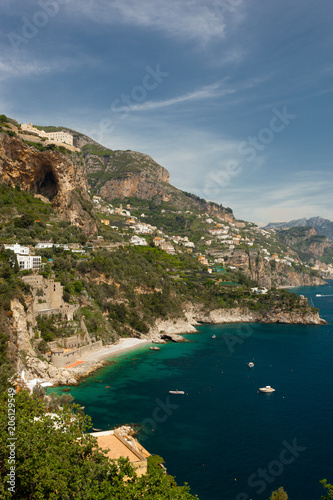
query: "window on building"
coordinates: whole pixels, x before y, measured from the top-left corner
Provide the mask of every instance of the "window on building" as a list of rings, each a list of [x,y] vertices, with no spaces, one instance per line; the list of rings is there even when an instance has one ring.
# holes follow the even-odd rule
[[[38,258],[33,258],[32,267],[34,269],[39,269],[40,267],[40,259]]]

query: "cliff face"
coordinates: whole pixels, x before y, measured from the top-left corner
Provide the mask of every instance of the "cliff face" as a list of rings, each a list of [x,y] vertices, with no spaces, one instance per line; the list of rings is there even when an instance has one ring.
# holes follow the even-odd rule
[[[83,229],[86,234],[92,233],[95,229],[95,224],[87,211],[83,209],[83,204],[89,203],[87,182],[84,164],[77,155],[71,154],[66,155],[53,151],[40,151],[23,143],[20,139],[0,133],[0,181],[14,186],[18,185],[24,190],[40,194],[50,199],[52,203],[62,218]]]
[[[250,250],[248,254],[245,250],[235,250],[232,255],[228,258],[228,264],[234,265],[241,269],[244,273],[252,279],[258,282],[259,286],[269,288],[269,289],[273,286],[281,287],[286,286],[290,286],[294,287],[301,286],[314,286],[325,284],[325,281],[319,277],[310,274],[305,272],[297,271],[291,266],[283,262],[274,262],[274,268],[272,263],[267,261],[256,251]]]
[[[323,256],[325,252],[325,249],[333,246],[332,241],[329,240],[327,236],[318,233],[318,231],[313,227],[298,227],[278,232],[281,239],[286,244],[297,251],[315,258],[319,258]]]
[[[25,378],[28,380],[35,378],[40,378],[46,381],[50,381],[55,384],[76,384],[76,379],[72,370],[65,370],[57,368],[45,361],[38,359],[35,351],[32,347],[30,340],[31,339],[28,327],[28,317],[22,304],[16,299],[11,302],[12,319],[11,322],[12,334],[16,341],[16,345],[18,354],[15,368],[17,373],[21,375],[22,369],[25,373]],[[21,356],[23,352],[25,356]]]
[[[221,217],[227,222],[233,222],[234,218],[231,210],[215,203],[211,203],[177,189],[169,183],[169,172],[163,167],[154,161],[150,156],[135,151],[113,151],[92,146],[88,149],[83,149],[90,187],[94,193],[100,195],[106,200],[110,202],[115,199],[124,199],[132,197],[147,200],[152,200],[158,205],[165,202],[179,210],[201,210],[209,214]]]

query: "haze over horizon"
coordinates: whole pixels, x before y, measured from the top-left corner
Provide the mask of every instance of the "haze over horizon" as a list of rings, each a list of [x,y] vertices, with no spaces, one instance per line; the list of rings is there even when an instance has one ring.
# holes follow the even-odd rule
[[[86,0],[33,0],[28,2],[13,0],[1,4],[0,39],[0,112],[21,122],[69,127],[86,134],[111,149],[131,149],[148,154],[170,171],[170,183],[181,189],[232,208],[236,217],[262,224],[318,216],[333,220],[332,191],[332,92],[333,4],[328,0],[320,0],[316,3],[306,0],[260,2],[256,0],[138,0]]]

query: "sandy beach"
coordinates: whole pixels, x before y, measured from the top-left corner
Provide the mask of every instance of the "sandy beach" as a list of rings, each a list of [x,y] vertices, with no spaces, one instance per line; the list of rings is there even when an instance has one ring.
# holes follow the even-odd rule
[[[94,352],[82,356],[81,359],[85,361],[98,361],[109,358],[126,351],[134,349],[142,345],[151,343],[148,341],[143,339],[129,338],[123,338],[125,339],[120,339],[117,343],[109,346],[106,346]]]
[[[151,343],[148,340],[132,338],[120,339],[116,344],[104,347],[96,351],[81,356],[80,359],[75,366],[65,368],[64,370],[68,370],[80,377],[85,376],[92,372],[98,368],[103,366],[103,361],[123,353]]]

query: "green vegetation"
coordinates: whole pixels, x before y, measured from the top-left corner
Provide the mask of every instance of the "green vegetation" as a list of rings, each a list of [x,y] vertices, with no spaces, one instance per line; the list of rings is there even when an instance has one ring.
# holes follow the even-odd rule
[[[326,264],[333,264],[333,244],[332,247],[325,248],[324,254],[319,260],[325,263]]]
[[[186,303],[198,304],[207,312],[216,308],[246,307],[257,312],[274,311],[312,311],[311,306],[301,305],[297,295],[284,290],[272,290],[264,295],[253,294],[250,289],[257,284],[238,270],[228,270],[221,273],[216,271],[209,274],[204,266],[189,254],[168,255],[160,248],[149,247],[126,247],[111,251],[100,249],[86,255],[85,259],[79,259],[71,253],[54,254],[50,270],[64,287],[64,299],[75,303],[82,295],[87,294],[93,300],[80,311],[90,332],[105,340],[111,340],[117,336],[135,336],[141,333],[147,333],[157,318],[168,319],[183,317],[183,308]]]
[[[95,155],[103,157],[108,157],[112,155],[113,151],[109,149],[99,145],[95,144],[87,144],[81,148],[82,153]]]
[[[39,130],[44,130],[46,132],[53,132],[62,131],[67,128],[65,127],[48,126],[44,126],[32,125]]]
[[[19,187],[13,188],[4,184],[0,184],[0,243],[17,243],[34,245],[37,241],[52,241],[55,243],[64,244],[73,242],[85,244],[87,239],[76,226],[71,226],[69,222],[61,221],[57,216],[51,204],[45,203],[28,192],[21,191]],[[87,201],[87,209],[91,208],[91,204]]]
[[[36,142],[24,140],[21,141],[23,142],[29,146],[35,148],[40,151],[42,152],[46,151],[50,151],[59,152],[66,155],[70,153],[68,149],[67,148],[62,146],[58,146],[54,144],[51,144],[45,145],[40,142]]]
[[[272,493],[269,500],[288,500],[289,497],[288,496],[283,487],[280,487],[279,489],[273,492]]]
[[[333,485],[328,483],[326,479],[320,481],[326,491],[324,492],[328,495],[322,496],[321,495],[321,500],[332,500],[333,498]]]

